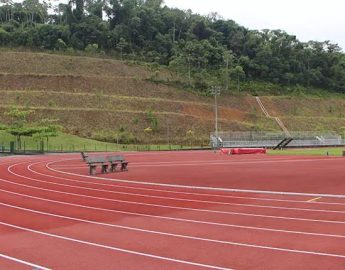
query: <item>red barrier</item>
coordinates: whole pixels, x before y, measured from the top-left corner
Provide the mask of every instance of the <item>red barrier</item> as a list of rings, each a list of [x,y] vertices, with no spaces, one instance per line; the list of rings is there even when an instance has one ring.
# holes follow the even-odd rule
[[[235,149],[231,149],[231,154],[266,154],[266,149],[262,148],[233,148]]]

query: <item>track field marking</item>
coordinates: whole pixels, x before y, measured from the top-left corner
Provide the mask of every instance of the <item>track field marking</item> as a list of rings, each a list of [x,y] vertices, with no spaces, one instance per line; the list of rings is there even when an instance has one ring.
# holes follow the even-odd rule
[[[182,222],[200,224],[215,226],[235,228],[245,229],[252,230],[258,230],[274,232],[283,233],[308,235],[324,237],[345,238],[345,235],[324,234],[320,233],[316,233],[301,231],[297,231],[277,229],[265,228],[264,227],[246,226],[225,223],[211,222],[206,221],[189,219],[177,218],[165,216],[154,215],[144,214],[136,212],[130,212],[111,209],[94,207],[90,206],[76,204],[60,201],[47,199],[20,193],[13,192],[5,190],[0,189],[0,192],[6,193],[19,196],[42,201],[65,205],[80,208],[82,208],[99,211],[112,213],[130,215],[151,218],[166,220]]]
[[[166,200],[175,201],[192,202],[219,205],[219,206],[224,205],[239,206],[251,208],[277,209],[284,210],[303,211],[308,212],[331,213],[345,214],[345,211],[335,210],[328,210],[305,208],[286,207],[274,206],[258,205],[246,204],[230,203],[222,202],[218,202],[202,200],[196,200],[177,198],[157,196],[140,194],[141,193],[134,193],[114,191],[82,187],[71,185],[63,184],[52,182],[40,180],[22,175],[16,173],[11,170],[17,165],[13,165],[8,167],[8,171],[15,176],[31,180],[32,181],[53,185],[67,187],[77,189],[93,191],[102,192],[106,193],[127,195],[148,198],[162,199]],[[113,199],[95,196],[95,198],[98,198],[112,201]],[[122,200],[114,200],[127,203],[131,203],[134,201]]]
[[[50,237],[69,241],[77,243],[91,246],[120,252],[135,255],[161,260],[182,264],[190,265],[205,268],[223,270],[234,270],[230,268],[219,267],[212,265],[204,264],[188,261],[175,259],[173,258],[155,255],[147,253],[139,252],[132,250],[124,249],[112,246],[104,245],[92,242],[82,240],[63,236],[57,234],[53,234],[41,231],[31,229],[11,224],[2,222],[0,222],[0,225],[16,229],[33,233]],[[340,255],[322,255],[325,256],[336,257],[341,258]],[[315,255],[317,254],[312,254]]]
[[[161,256],[131,250],[95,243],[73,238],[62,236],[58,234],[53,234],[27,228],[7,223],[0,222],[0,226],[1,225],[38,234],[79,243],[112,250],[137,255],[158,259],[163,260],[186,264],[207,268],[227,270],[231,268],[226,268],[205,264],[198,263],[182,260]],[[233,242],[227,242],[234,246],[249,247],[247,248],[261,249],[286,252],[290,253],[294,253],[306,255],[314,255],[321,256],[338,258],[345,259],[345,255],[334,254],[318,252],[307,251],[292,249],[279,248],[260,245],[247,244],[243,243]]]
[[[269,218],[275,219],[292,220],[304,221],[315,222],[325,223],[338,224],[345,224],[345,221],[324,220],[312,219],[297,218],[280,216],[265,215],[236,212],[230,212],[211,210],[202,209],[194,208],[180,207],[168,206],[152,204],[133,202],[128,202],[119,200],[103,199],[103,198],[84,195],[53,190],[42,188],[32,186],[23,184],[16,183],[2,179],[0,181],[9,183],[9,184],[27,187],[27,188],[47,191],[60,194],[69,195],[94,199],[106,201],[109,201],[125,203],[137,205],[152,206],[152,207],[163,208],[194,211],[200,212],[220,214],[231,215],[236,215],[256,217]]]
[[[0,203],[0,205],[10,208],[13,208],[19,210],[33,213],[43,215],[49,216],[57,218],[70,220],[101,226],[121,229],[146,233],[173,237],[191,240],[195,240],[199,241],[208,242],[219,244],[232,245],[247,245],[244,243],[230,241],[220,240],[206,238],[190,236],[191,235],[184,235],[165,232],[150,230],[133,227],[126,226],[94,221],[76,218],[68,216],[59,215],[46,212],[43,212],[31,209],[16,206],[4,203]],[[335,255],[344,256],[345,258],[345,255],[330,253]],[[274,249],[276,247],[266,246],[266,247]],[[302,252],[305,250],[297,250]],[[342,237],[345,238],[345,236]]]
[[[318,197],[307,201],[308,202],[315,202],[320,199],[322,199],[322,197]]]
[[[134,184],[143,185],[156,186],[173,188],[177,188],[193,190],[221,191],[226,192],[249,193],[261,194],[278,195],[302,196],[307,197],[315,197],[338,198],[345,199],[345,195],[327,194],[304,193],[292,192],[279,192],[275,191],[257,190],[235,189],[210,187],[198,186],[179,185],[173,184],[167,184],[151,182],[142,181],[135,181],[116,179],[97,177],[66,172],[53,169],[50,166],[48,166],[56,162],[51,162],[46,164],[46,168],[57,173],[69,175],[94,179],[98,179],[115,182],[118,182]],[[328,160],[329,161],[332,159]]]
[[[49,270],[51,269],[42,266],[25,261],[20,259],[9,256],[4,254],[0,254],[0,257],[5,259],[9,260],[22,264],[32,267],[35,269],[40,270]]]
[[[305,159],[297,160],[299,159],[294,160],[290,159],[282,160],[277,160],[245,161],[233,161],[235,162],[221,160],[223,161],[217,162],[210,161],[206,164],[209,166],[220,165],[232,165],[245,164],[243,165],[250,164],[255,164],[276,163],[292,163],[301,162],[330,161],[339,160],[339,158],[334,158],[332,159],[308,159],[310,160]],[[131,167],[137,168],[144,167],[167,167],[180,166],[178,167],[185,166],[198,166],[204,162],[197,161],[193,162],[194,161],[188,161],[186,162],[177,162],[165,163],[161,162],[141,163],[131,163]],[[81,166],[79,167],[73,167],[76,168],[88,168],[85,166]]]
[[[230,198],[245,199],[252,200],[269,201],[284,202],[301,203],[305,203],[305,200],[300,200],[278,199],[265,198],[255,197],[249,197],[239,196],[225,195],[206,193],[190,192],[176,191],[159,189],[147,188],[137,187],[122,185],[111,185],[109,184],[83,181],[57,176],[46,174],[41,173],[32,169],[31,167],[41,163],[46,163],[44,162],[39,162],[37,163],[33,163],[27,166],[27,169],[32,173],[52,178],[65,180],[71,182],[88,184],[89,185],[102,186],[116,188],[121,188],[139,190],[159,192],[177,194],[191,195],[209,197]],[[315,204],[334,205],[341,205],[345,206],[345,203],[318,202],[315,202]]]
[[[222,163],[220,164],[237,163],[258,162],[268,161],[271,162],[287,161],[291,161],[291,158],[284,158],[286,157],[279,159],[271,158],[257,160],[259,159],[246,159],[245,161],[241,160],[223,160],[225,159],[218,160],[200,160],[196,161],[192,160],[186,161],[190,164],[201,164],[205,163],[208,164],[217,163],[215,164]],[[144,165],[142,166],[153,165],[179,165],[184,164],[187,162],[175,161],[155,161],[153,162],[131,162],[131,165],[139,166]],[[87,168],[87,166],[81,166],[80,162],[77,163],[73,165],[59,165],[53,167],[55,168]],[[62,161],[60,160],[61,161],[57,161],[57,163]],[[83,164],[81,165],[87,165],[85,164],[81,163]]]

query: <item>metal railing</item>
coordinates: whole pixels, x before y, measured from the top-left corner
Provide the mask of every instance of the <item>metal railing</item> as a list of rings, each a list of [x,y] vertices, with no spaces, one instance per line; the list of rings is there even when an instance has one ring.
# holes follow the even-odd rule
[[[211,146],[226,147],[261,147],[272,148],[278,145],[287,135],[282,132],[259,132],[253,131],[251,132],[218,132],[218,138],[217,140],[214,133],[211,134],[210,140]],[[340,135],[333,133],[312,132],[298,131],[290,132],[292,140],[287,147],[311,147],[334,146],[341,146],[345,145],[345,141]]]

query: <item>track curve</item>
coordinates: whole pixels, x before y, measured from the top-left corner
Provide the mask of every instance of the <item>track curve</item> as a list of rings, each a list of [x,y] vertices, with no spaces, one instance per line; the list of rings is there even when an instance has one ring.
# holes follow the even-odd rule
[[[0,158],[0,266],[4,265],[8,269],[104,269],[304,269],[345,269],[345,201],[342,186],[344,158],[286,157],[259,156],[240,158],[216,155],[210,152],[195,152],[177,153],[165,152],[161,153],[129,153],[125,154],[130,163],[128,172],[119,172],[105,175],[87,176],[87,166],[81,162],[79,154],[5,158]],[[297,186],[288,185],[289,177],[294,177],[293,182],[306,181]],[[339,174],[325,179],[329,169]],[[336,188],[328,186],[329,181],[340,184]],[[312,176],[314,185],[310,185]],[[298,166],[304,171],[297,171]],[[268,192],[260,192],[261,188]]]

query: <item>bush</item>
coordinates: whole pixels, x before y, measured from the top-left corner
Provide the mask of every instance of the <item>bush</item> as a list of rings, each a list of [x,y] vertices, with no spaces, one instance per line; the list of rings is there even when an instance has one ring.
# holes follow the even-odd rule
[[[67,45],[66,44],[63,40],[59,38],[56,42],[55,46],[55,50],[56,49],[60,51],[65,51],[67,49]]]
[[[156,115],[155,116],[152,110],[148,110],[150,111],[147,111],[147,119],[150,124],[151,127],[153,131],[157,130],[158,128],[158,119]]]
[[[0,26],[0,45],[2,45],[3,46],[8,44],[10,40],[10,34],[2,28]]]
[[[138,139],[130,132],[126,131],[122,130],[124,131],[114,132],[105,133],[103,132],[95,133],[92,135],[92,139],[99,141],[112,143],[129,144],[137,143],[138,141]]]
[[[130,144],[137,143],[138,141],[136,137],[131,133],[126,131],[122,132],[118,134],[119,136],[119,143],[124,144]]]
[[[85,52],[88,54],[92,55],[97,54],[98,50],[98,45],[96,44],[90,44],[85,48]]]

